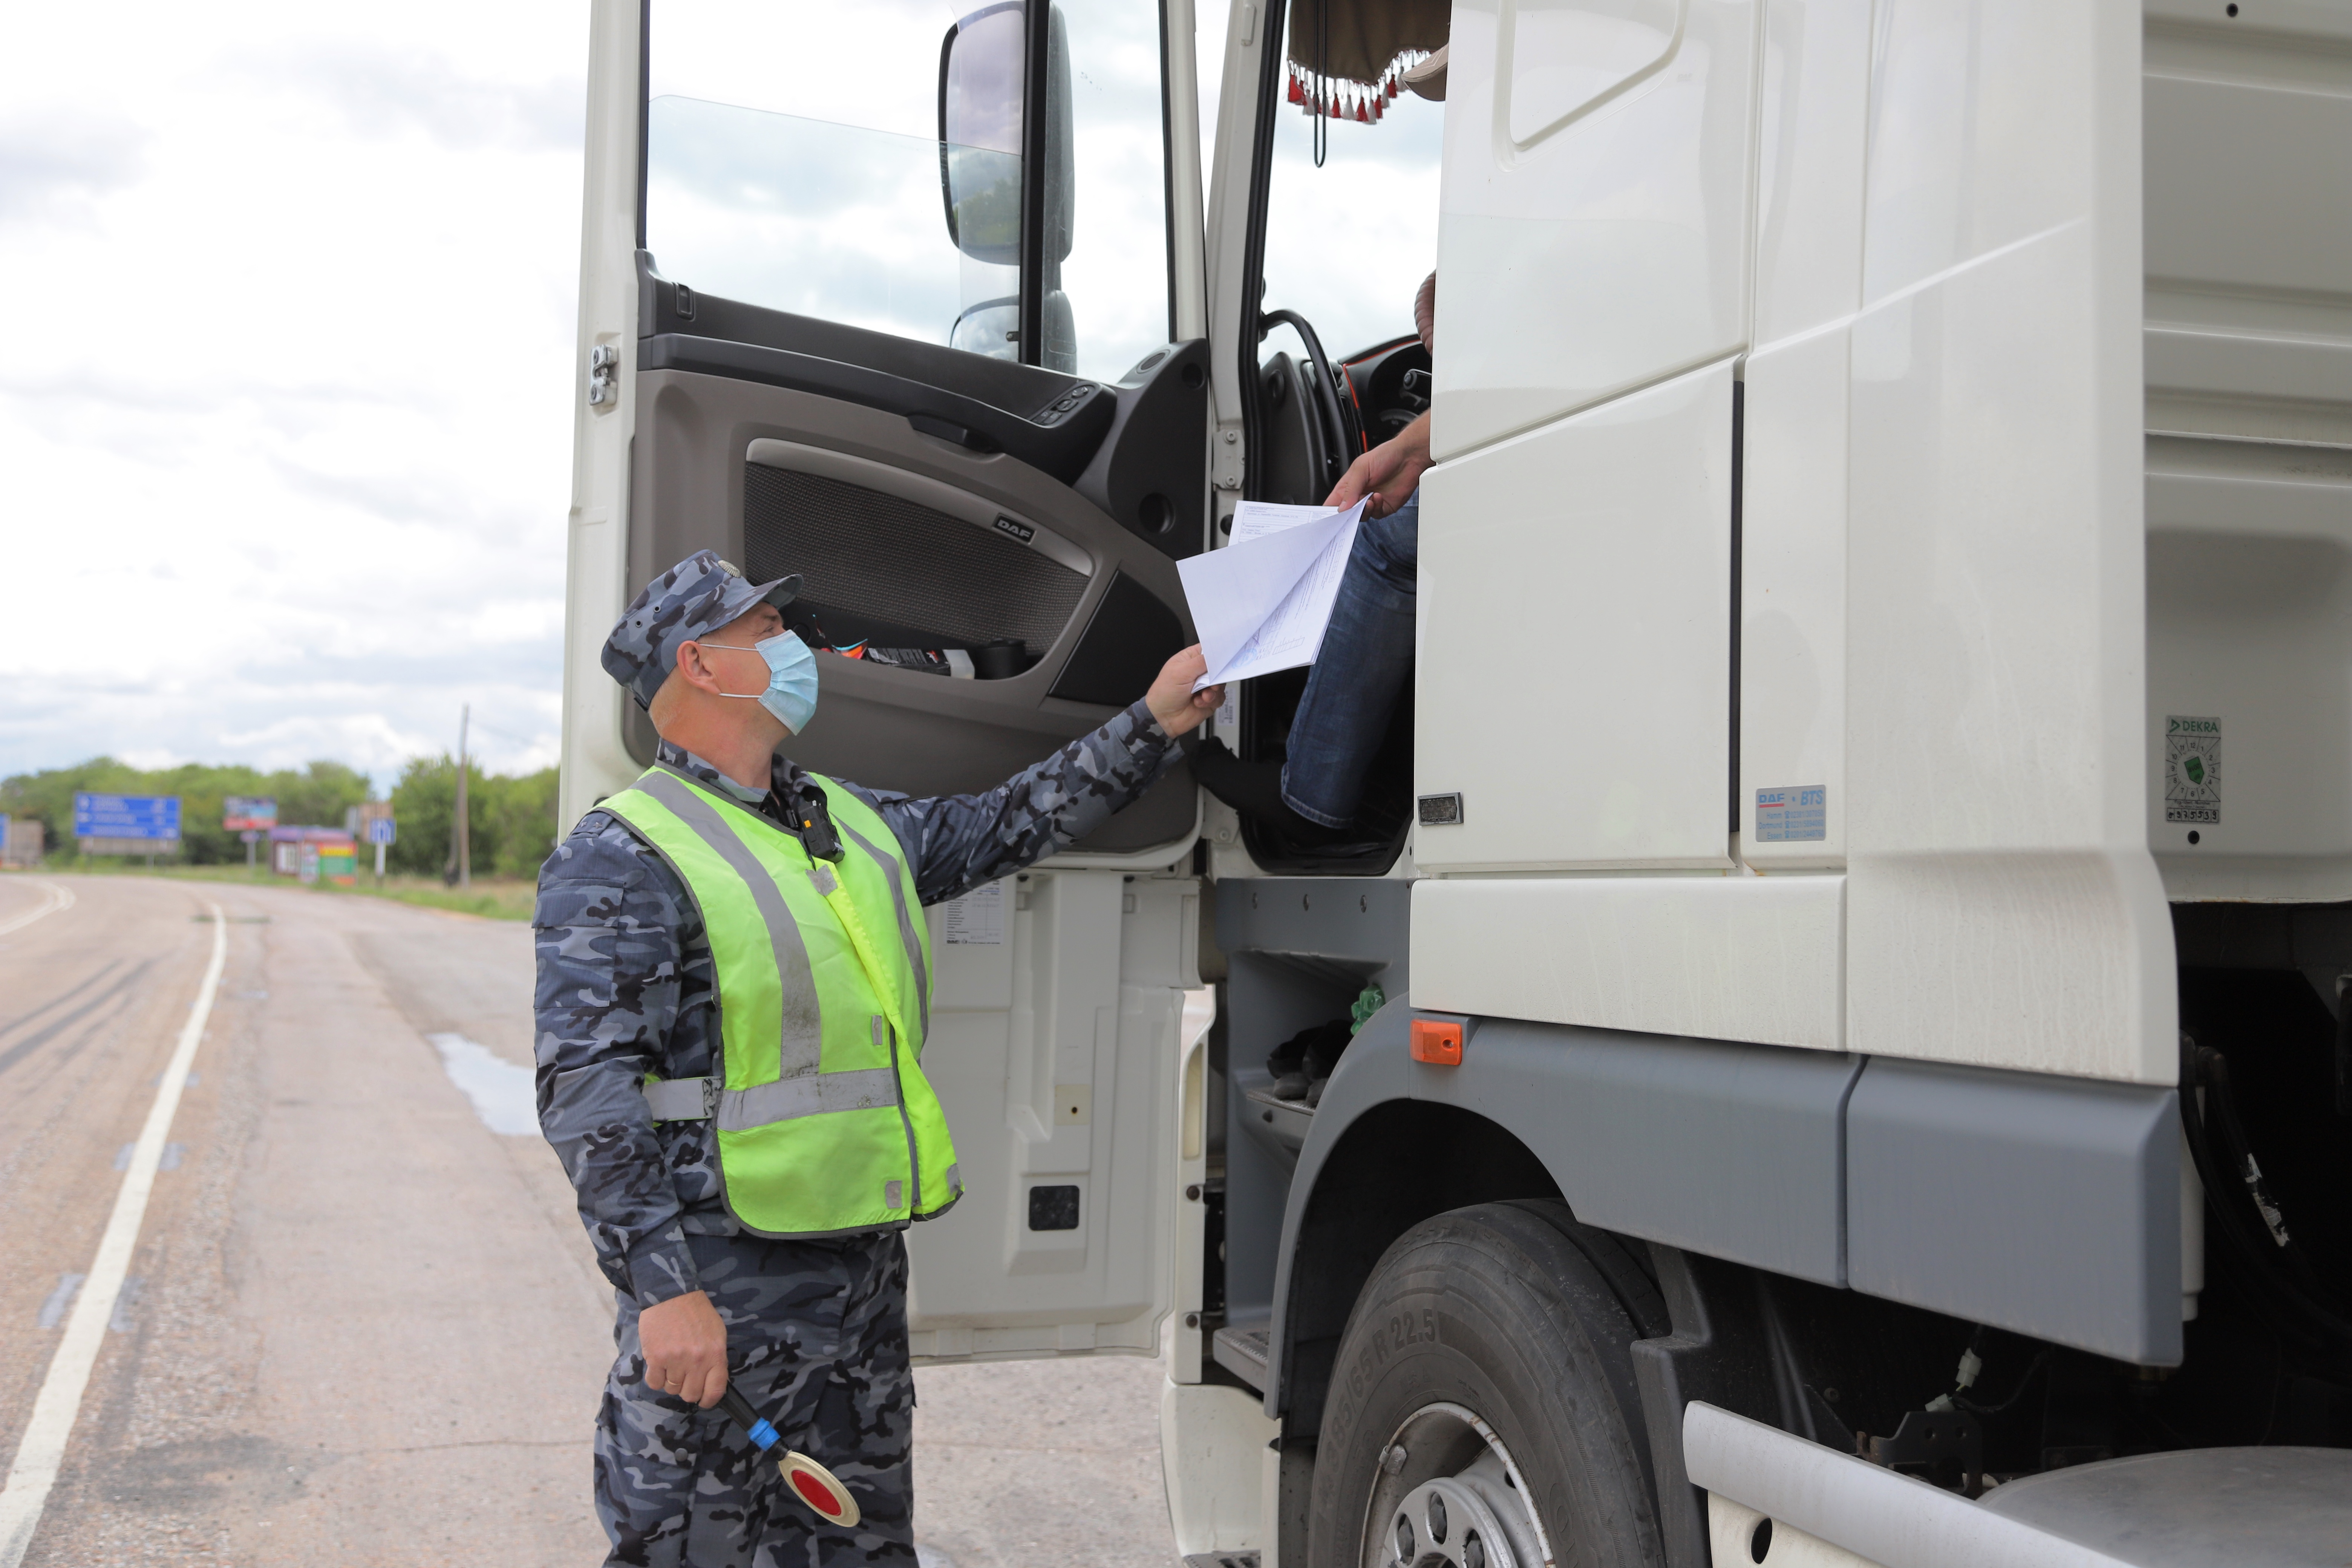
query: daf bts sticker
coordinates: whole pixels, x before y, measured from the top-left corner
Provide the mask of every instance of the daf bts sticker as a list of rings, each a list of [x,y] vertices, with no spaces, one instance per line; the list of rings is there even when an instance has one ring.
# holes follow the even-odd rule
[[[1769,787],[1756,790],[1756,837],[1758,842],[1823,841],[1826,837],[1826,785]]]
[[[2220,815],[2221,779],[2221,726],[2219,718],[2170,716],[2167,720],[2165,752],[2165,819],[2171,823],[2218,825]]]

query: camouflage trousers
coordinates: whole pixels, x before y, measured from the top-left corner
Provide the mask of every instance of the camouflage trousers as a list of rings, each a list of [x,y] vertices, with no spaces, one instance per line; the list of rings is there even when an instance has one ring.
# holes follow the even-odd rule
[[[701,1411],[646,1384],[635,1300],[618,1296],[617,1354],[604,1394],[593,1452],[594,1504],[612,1545],[606,1563],[641,1568],[805,1568],[856,1563],[912,1563],[910,1440],[914,1397],[906,1328],[908,1266],[901,1237],[894,1232],[815,1241],[771,1241],[751,1237],[688,1236],[702,1284],[727,1326],[730,1379],[790,1446],[832,1468],[855,1496],[864,1518],[849,1530],[827,1525],[791,1493],[773,1460],[761,1456],[719,1407]]]

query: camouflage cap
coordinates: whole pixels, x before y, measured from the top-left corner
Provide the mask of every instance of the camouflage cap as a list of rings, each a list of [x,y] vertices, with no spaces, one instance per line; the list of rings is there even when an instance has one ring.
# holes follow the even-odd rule
[[[798,595],[803,579],[795,574],[764,584],[751,584],[738,567],[704,549],[655,577],[630,605],[606,640],[600,658],[604,669],[633,693],[640,706],[646,709],[675,667],[679,644],[704,637],[740,617],[764,601],[782,608]]]

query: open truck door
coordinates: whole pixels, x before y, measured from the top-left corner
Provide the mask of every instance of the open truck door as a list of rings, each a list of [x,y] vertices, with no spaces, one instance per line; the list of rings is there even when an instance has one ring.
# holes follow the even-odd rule
[[[563,813],[570,822],[652,760],[651,725],[596,664],[604,631],[655,572],[706,547],[758,578],[803,574],[793,626],[822,653],[823,707],[793,756],[822,773],[919,796],[989,788],[1140,697],[1166,658],[1192,640],[1175,563],[1206,542],[1208,415],[1190,6],[1127,0],[1074,10],[1033,0],[942,7],[598,0],[592,44],[574,497],[570,543]],[[1155,1348],[1169,1290],[1177,1033],[1195,967],[1197,791],[1181,768],[1075,850],[929,913],[936,982],[925,1068],[950,1110],[967,1194],[950,1215],[912,1231],[914,1350],[935,1359]]]

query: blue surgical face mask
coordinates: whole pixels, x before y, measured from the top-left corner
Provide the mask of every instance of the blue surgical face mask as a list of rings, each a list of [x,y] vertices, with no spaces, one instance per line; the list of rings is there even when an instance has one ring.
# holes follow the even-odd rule
[[[786,632],[745,649],[739,645],[701,644],[705,647],[758,652],[767,663],[771,674],[767,689],[759,693],[719,693],[725,696],[756,700],[795,735],[803,732],[815,710],[819,688],[819,675],[813,651],[794,634]]]

